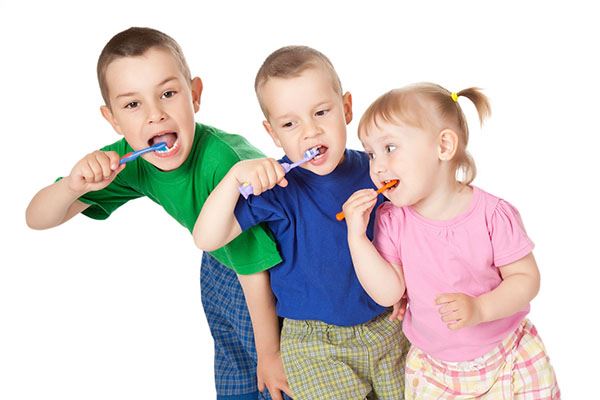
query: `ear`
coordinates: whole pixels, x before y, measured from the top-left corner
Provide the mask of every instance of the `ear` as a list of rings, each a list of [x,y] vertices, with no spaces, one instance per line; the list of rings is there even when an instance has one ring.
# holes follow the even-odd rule
[[[440,160],[444,161],[448,161],[452,159],[456,153],[458,145],[458,136],[454,130],[448,129],[443,129],[438,136],[438,156]]]
[[[201,79],[198,77],[194,77],[191,82],[192,100],[195,114],[199,111],[200,105],[200,101],[203,88],[203,84]]]
[[[267,120],[263,121],[263,126],[267,132],[271,137],[276,146],[281,148],[282,146],[280,141],[277,135],[273,130],[271,125]]]
[[[123,133],[116,119],[115,119],[109,106],[104,105],[100,107],[101,115],[108,121],[113,128],[118,134],[123,135]]]
[[[352,120],[353,115],[352,110],[352,96],[350,92],[346,92],[343,96],[343,107],[345,120],[346,124],[349,124]]]

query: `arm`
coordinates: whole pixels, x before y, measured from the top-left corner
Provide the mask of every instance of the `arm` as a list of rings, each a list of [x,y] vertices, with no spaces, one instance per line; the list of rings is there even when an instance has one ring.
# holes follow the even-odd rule
[[[443,321],[447,323],[450,329],[457,329],[503,318],[510,316],[524,309],[537,294],[540,286],[540,274],[534,257],[532,253],[517,261],[499,268],[502,279],[500,285],[493,290],[476,297],[472,297],[461,293],[441,294],[436,300],[436,304],[441,305],[439,310]]]
[[[367,189],[358,191],[352,195],[344,205],[343,209],[348,227],[348,242],[353,263],[358,279],[365,290],[377,303],[383,306],[391,306],[400,300],[405,291],[405,285],[401,265],[390,263],[383,258],[366,235],[366,228],[368,224],[370,214],[377,201],[377,195],[374,190]]]
[[[282,166],[274,160],[265,158],[266,159],[244,160],[235,164],[211,193],[205,202],[194,226],[193,235],[196,246],[205,251],[213,251],[225,245],[238,236],[242,231],[234,213],[235,207],[240,194],[238,187],[246,182],[252,184],[255,196],[271,188],[276,184],[287,186]]]
[[[274,400],[281,399],[280,390],[292,396],[284,372],[280,354],[280,336],[279,323],[275,308],[275,300],[270,287],[269,273],[264,271],[250,275],[238,275],[247,303],[253,326],[258,361],[257,372],[259,390],[263,392],[265,385]]]
[[[42,189],[32,199],[26,211],[26,224],[33,229],[45,229],[54,227],[67,221],[87,208],[89,206],[77,199],[90,191],[101,190],[110,184],[126,165],[119,166],[119,155],[115,152],[96,151],[87,155],[74,166],[69,176]]]

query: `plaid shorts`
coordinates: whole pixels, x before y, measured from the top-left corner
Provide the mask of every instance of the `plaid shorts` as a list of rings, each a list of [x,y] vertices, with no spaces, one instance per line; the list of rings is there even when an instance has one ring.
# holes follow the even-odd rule
[[[400,321],[388,321],[389,311],[366,323],[348,327],[331,325],[318,321],[310,321],[285,319],[281,337],[281,353],[287,378],[296,400],[344,400],[385,399],[396,400],[403,399],[404,379],[404,360],[410,345],[402,333]]]
[[[405,399],[514,399],[525,400],[560,399],[560,393],[554,372],[536,329],[526,318],[518,328],[493,350],[483,356],[471,361],[463,362],[446,362],[434,359],[415,347],[410,349],[406,362],[406,386]]]
[[[271,399],[266,389],[263,393],[258,392],[256,372],[257,358],[251,321],[241,286],[234,271],[224,266],[204,251],[202,259],[200,281],[202,302],[210,330],[214,340],[214,368],[217,399],[228,400],[244,400]]]

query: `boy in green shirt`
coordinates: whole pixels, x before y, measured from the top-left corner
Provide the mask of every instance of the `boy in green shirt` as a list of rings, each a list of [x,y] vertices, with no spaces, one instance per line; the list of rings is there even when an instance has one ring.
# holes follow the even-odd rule
[[[163,207],[166,211],[191,232],[201,208],[210,192],[233,165],[242,159],[262,157],[261,153],[240,137],[194,122],[194,115],[199,109],[202,86],[200,78],[192,77],[180,47],[172,38],[161,32],[147,28],[131,28],[116,35],[107,43],[98,60],[98,79],[105,105],[101,107],[102,115],[123,139],[87,155],[75,164],[69,175],[42,189],[33,198],[26,212],[27,224],[34,229],[47,229],[64,223],[80,212],[94,219],[105,219],[115,210],[130,200],[146,196]],[[221,263],[235,270],[243,283],[243,275],[266,270],[282,261],[270,235],[261,227],[257,227],[222,249],[203,255],[201,271],[202,301],[215,343],[215,377],[218,399],[252,399],[263,398],[257,389],[256,370],[256,354],[251,324],[241,288],[234,271],[223,267]],[[259,377],[259,387],[267,386],[275,399],[282,399],[279,390],[289,391],[280,362]],[[149,152],[128,163],[119,165],[119,160],[126,154],[162,142],[166,143],[167,149],[160,152]]]

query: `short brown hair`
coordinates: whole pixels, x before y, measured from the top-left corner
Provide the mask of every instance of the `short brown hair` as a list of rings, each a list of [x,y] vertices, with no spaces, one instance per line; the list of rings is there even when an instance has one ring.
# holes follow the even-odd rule
[[[462,172],[463,178],[460,182],[467,185],[473,181],[476,175],[476,167],[473,159],[466,149],[468,143],[469,131],[465,116],[458,102],[458,97],[466,97],[475,104],[481,124],[491,113],[489,101],[479,88],[473,87],[462,90],[453,94],[442,86],[427,82],[410,85],[399,89],[391,90],[378,98],[370,105],[361,118],[358,129],[359,136],[368,133],[369,126],[378,126],[378,121],[384,121],[388,123],[403,123],[423,129],[429,128],[442,130],[448,128],[454,130],[459,138],[457,151],[453,161],[456,172]]]
[[[324,67],[330,75],[334,90],[342,95],[342,86],[338,75],[331,62],[325,55],[318,51],[307,46],[287,46],[279,49],[270,54],[264,61],[257,74],[255,80],[255,90],[261,108],[265,117],[268,117],[268,113],[262,101],[260,90],[263,85],[271,78],[281,78],[286,79],[300,76],[306,70],[310,68]]]
[[[150,49],[155,47],[167,50],[175,58],[184,77],[190,82],[191,78],[190,70],[180,47],[176,41],[166,34],[155,29],[142,27],[132,27],[113,36],[105,46],[99,57],[97,65],[97,75],[100,88],[103,99],[106,105],[110,107],[109,100],[108,87],[106,81],[106,71],[109,65],[118,58],[140,56]]]

